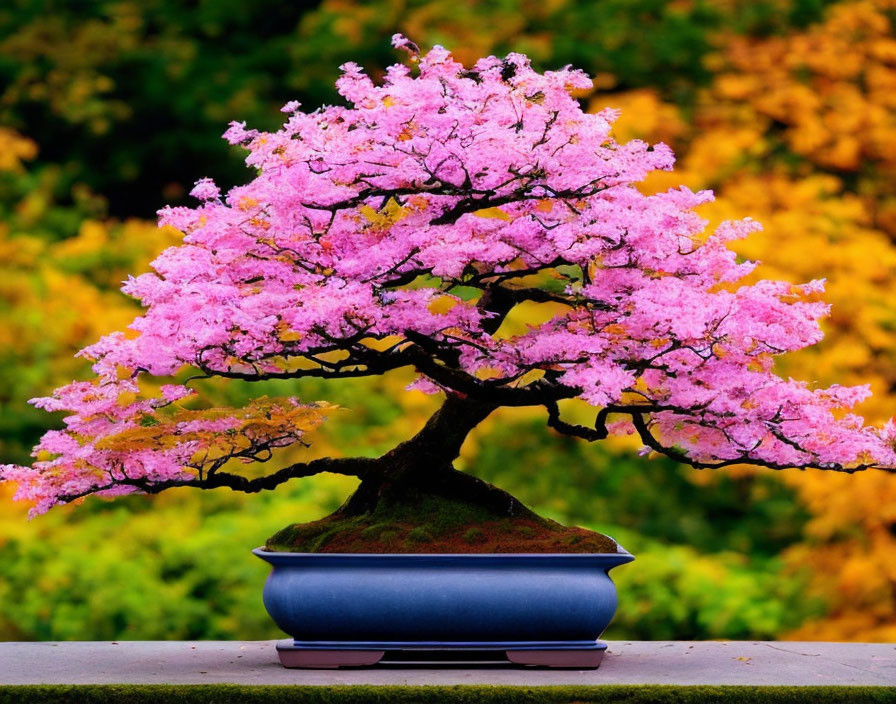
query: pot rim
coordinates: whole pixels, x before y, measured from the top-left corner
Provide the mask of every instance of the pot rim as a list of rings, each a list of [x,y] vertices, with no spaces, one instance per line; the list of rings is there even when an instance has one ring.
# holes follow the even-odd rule
[[[274,555],[278,556],[287,555],[314,556],[352,556],[375,557],[430,557],[434,556],[441,557],[494,557],[498,556],[517,557],[583,557],[613,555],[632,555],[620,545],[620,550],[614,552],[592,553],[513,553],[509,552],[493,553],[364,553],[346,552],[318,553],[283,551],[266,551],[263,545],[251,550],[255,554]]]
[[[514,562],[535,563],[550,561],[554,564],[558,561],[576,563],[611,563],[616,566],[628,563],[636,559],[633,555],[620,546],[619,552],[609,553],[311,553],[268,551],[262,546],[252,550],[253,554],[271,564],[300,561],[322,561],[339,563],[356,562],[439,562],[446,563],[466,561]]]

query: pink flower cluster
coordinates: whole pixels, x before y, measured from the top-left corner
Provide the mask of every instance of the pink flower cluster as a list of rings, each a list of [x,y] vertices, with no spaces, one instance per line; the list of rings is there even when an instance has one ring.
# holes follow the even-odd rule
[[[727,222],[709,234],[693,207],[712,199],[712,193],[679,189],[647,197],[634,186],[653,170],[673,168],[673,154],[664,144],[616,143],[610,133],[615,111],[585,114],[571,92],[592,87],[587,75],[570,69],[538,74],[523,55],[484,58],[467,70],[440,46],[419,57],[416,46],[399,35],[392,42],[415,56],[415,68],[393,65],[378,86],[356,64],[346,63],[336,86],[348,104],[305,113],[295,101],[283,108],[288,117],[280,131],[265,134],[233,122],[224,138],[249,150],[246,161],[259,175],[224,195],[205,178],[193,190],[200,206],[161,210],[160,221],[184,231],[184,244],[164,251],[153,263],[154,272],[129,280],[123,289],[147,309],[130,327],[137,335],[112,334],[82,352],[94,362],[96,384],[73,383],[39,405],[73,411],[67,431],[48,434],[39,448],[57,457],[29,468],[4,467],[3,477],[19,482],[21,498],[36,499],[41,511],[58,499],[105,485],[111,469],[102,458],[82,456],[106,423],[128,423],[149,400],[114,408],[124,371],[167,377],[190,365],[210,374],[239,378],[353,377],[410,365],[421,373],[415,386],[536,405],[558,388],[610,413],[628,414],[635,425],[611,423],[611,431],[638,430],[651,448],[675,448],[674,455],[699,465],[743,461],[770,466],[811,466],[845,470],[896,465],[894,424],[875,430],[847,411],[868,394],[866,388],[815,389],[772,373],[773,356],[819,342],[826,306],[816,300],[822,281],[800,286],[771,281],[738,285],[755,264],[738,262],[726,243],[760,229],[753,221]],[[166,481],[190,470],[183,461],[189,449],[177,448],[152,456],[115,459],[148,481]],[[501,324],[512,304],[524,301],[552,306],[553,316],[522,334],[507,334]]]
[[[0,468],[3,479],[18,483],[16,498],[33,502],[32,516],[45,512],[59,501],[59,497],[78,497],[93,493],[109,496],[138,492],[138,486],[121,482],[126,478],[145,479],[153,482],[192,478],[186,467],[195,449],[192,443],[184,443],[164,451],[136,447],[125,453],[101,449],[103,440],[129,428],[138,427],[141,419],[161,407],[191,393],[182,387],[163,385],[161,398],[136,400],[137,384],[130,380],[110,383],[75,382],[57,390],[53,397],[33,399],[33,405],[48,411],[73,411],[67,418],[65,431],[50,430],[44,435],[34,453],[37,460],[31,468],[6,465]]]

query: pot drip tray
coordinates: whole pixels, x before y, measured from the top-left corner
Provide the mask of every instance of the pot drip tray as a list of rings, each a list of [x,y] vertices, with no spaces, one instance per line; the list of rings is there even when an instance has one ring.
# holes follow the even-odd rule
[[[599,666],[607,647],[604,642],[501,642],[489,643],[467,642],[448,643],[442,642],[389,642],[302,642],[284,640],[277,643],[277,650],[282,664],[288,668],[388,667],[469,667],[520,666],[577,669],[595,669]]]

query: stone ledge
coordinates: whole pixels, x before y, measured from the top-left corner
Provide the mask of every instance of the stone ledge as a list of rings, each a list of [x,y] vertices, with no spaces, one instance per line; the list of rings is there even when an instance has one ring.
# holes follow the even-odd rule
[[[286,670],[279,665],[274,641],[122,641],[118,642],[0,642],[0,685],[45,684],[194,684],[231,683],[245,685],[566,685],[629,685],[652,684],[675,685],[896,686],[896,644],[799,642],[759,642],[611,641],[600,670],[549,670],[525,668],[397,666],[332,670]]]

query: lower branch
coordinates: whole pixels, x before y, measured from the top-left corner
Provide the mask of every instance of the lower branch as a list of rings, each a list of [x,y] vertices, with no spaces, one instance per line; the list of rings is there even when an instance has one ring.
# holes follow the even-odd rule
[[[664,445],[652,434],[644,417],[641,413],[634,412],[630,414],[635,428],[644,445],[656,452],[682,463],[687,464],[697,469],[716,469],[734,465],[746,464],[777,470],[797,468],[804,469],[817,469],[835,471],[850,474],[870,469],[877,469],[892,472],[896,470],[871,464],[861,464],[853,467],[849,467],[833,463],[823,463],[815,461],[810,461],[797,465],[776,463],[756,458],[746,453],[738,457],[714,462],[704,462],[690,458],[687,454],[675,448],[671,448]]]
[[[204,489],[223,487],[247,493],[254,493],[275,488],[281,484],[294,478],[307,477],[326,472],[358,477],[363,480],[375,467],[378,460],[367,458],[322,458],[305,463],[296,463],[271,474],[252,479],[243,476],[230,473],[217,472],[194,485]]]
[[[158,482],[153,482],[144,478],[128,477],[117,478],[106,485],[91,488],[79,493],[60,496],[59,502],[65,504],[90,495],[113,489],[120,486],[132,486],[147,494],[157,494],[170,488],[187,487],[210,489],[224,487],[247,493],[255,493],[265,490],[273,489],[291,479],[311,476],[327,472],[358,477],[364,479],[379,460],[364,458],[323,458],[304,463],[296,463],[271,474],[252,479],[239,475],[226,472],[216,472],[204,478],[176,479]]]
[[[591,441],[602,440],[609,436],[606,424],[609,415],[613,413],[629,415],[641,441],[650,450],[681,463],[699,469],[715,469],[744,464],[778,470],[795,468],[828,470],[851,474],[870,469],[875,469],[896,473],[896,469],[873,464],[860,464],[853,467],[810,460],[798,465],[782,464],[757,458],[751,452],[757,448],[745,451],[737,457],[713,462],[705,462],[692,458],[685,452],[675,447],[666,446],[651,432],[647,418],[652,413],[668,411],[686,415],[690,410],[678,406],[641,404],[633,405],[612,405],[602,408],[597,415],[594,429],[569,423],[560,418],[559,408],[556,402],[549,402],[544,404],[548,412],[548,426],[563,434]],[[772,431],[776,438],[811,457],[811,453],[799,446],[799,444]]]

